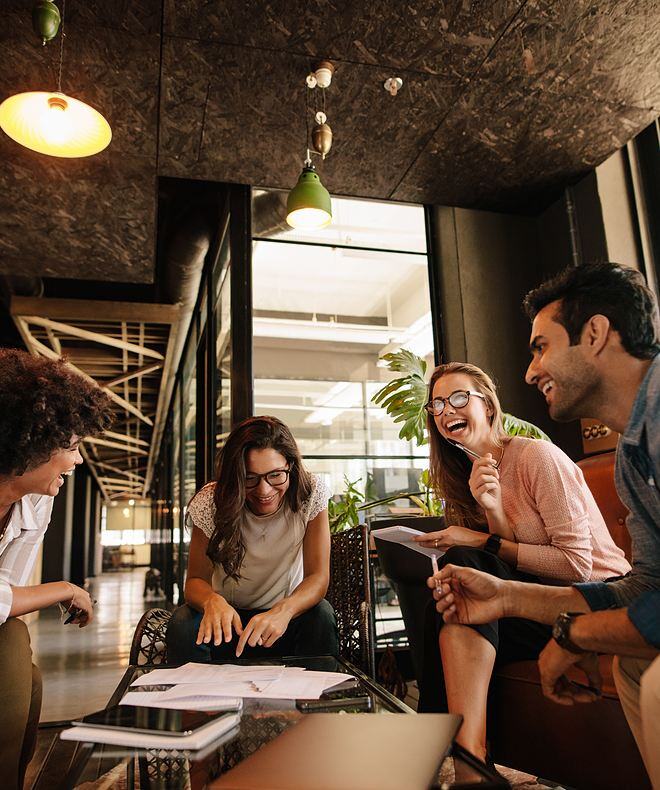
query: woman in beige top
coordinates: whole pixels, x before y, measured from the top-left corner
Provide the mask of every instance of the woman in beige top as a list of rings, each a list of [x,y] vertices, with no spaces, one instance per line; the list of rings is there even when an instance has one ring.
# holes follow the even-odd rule
[[[220,455],[218,479],[202,488],[189,503],[186,523],[192,530],[185,594],[186,604],[175,611],[167,632],[168,662],[207,661],[235,657],[269,657],[275,655],[337,655],[338,647],[335,613],[324,598],[329,580],[330,536],[327,509],[329,491],[320,477],[307,473],[295,441],[287,426],[274,417],[263,416],[247,419],[230,433]]]
[[[500,577],[553,584],[599,580],[626,574],[631,568],[622,551],[615,545],[580,469],[557,447],[548,441],[506,436],[502,423],[502,412],[493,382],[481,369],[466,363],[448,363],[435,369],[429,387],[428,419],[431,478],[435,491],[445,502],[446,529],[420,537],[419,542],[444,554],[439,562],[474,567]],[[442,617],[430,605],[424,643],[425,664],[420,693],[420,710],[443,710],[463,714],[464,722],[457,741],[482,760],[486,755],[486,704],[493,664],[536,658],[550,636],[548,627],[525,620],[505,620],[480,626],[442,625]]]

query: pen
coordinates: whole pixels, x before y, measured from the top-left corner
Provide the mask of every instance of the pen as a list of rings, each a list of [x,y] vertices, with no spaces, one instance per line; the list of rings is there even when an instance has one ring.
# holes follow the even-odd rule
[[[601,697],[601,690],[593,686],[576,681],[572,680],[571,679],[570,684],[582,690],[585,690],[593,694],[597,697]]]
[[[79,609],[75,609],[70,613],[68,618],[64,621],[64,625],[72,623],[75,618],[83,611]],[[92,607],[98,602],[95,598],[92,602]]]
[[[439,571],[437,560],[437,556],[433,553],[431,556],[432,567],[433,573],[434,575],[438,573]],[[435,581],[436,589],[439,589],[439,585],[438,580]]]

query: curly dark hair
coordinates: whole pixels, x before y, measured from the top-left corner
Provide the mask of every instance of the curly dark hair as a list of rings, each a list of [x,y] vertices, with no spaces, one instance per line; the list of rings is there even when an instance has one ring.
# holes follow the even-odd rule
[[[19,475],[48,461],[55,451],[69,447],[73,436],[85,437],[99,434],[111,424],[111,400],[99,387],[72,371],[65,362],[36,357],[18,349],[0,349],[0,477]]]
[[[614,263],[599,262],[567,268],[526,295],[523,306],[530,320],[534,319],[538,312],[552,302],[560,301],[557,320],[567,331],[571,345],[579,344],[583,327],[592,316],[598,314],[606,316],[614,329],[619,333],[622,345],[631,356],[641,359],[652,359],[660,349],[658,326],[658,308],[655,296],[645,283],[642,274],[637,270]]]

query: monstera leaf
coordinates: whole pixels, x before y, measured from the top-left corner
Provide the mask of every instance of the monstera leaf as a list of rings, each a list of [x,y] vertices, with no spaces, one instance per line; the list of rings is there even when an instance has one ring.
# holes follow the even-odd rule
[[[424,359],[405,349],[399,351],[384,355],[381,359],[386,362],[389,369],[395,372],[400,372],[406,374],[389,382],[371,398],[374,403],[386,409],[387,413],[392,417],[395,424],[401,424],[399,438],[406,440],[415,440],[419,447],[428,441],[426,434],[426,420],[424,408],[427,394],[427,386],[425,379],[427,365]]]
[[[533,424],[508,413],[503,413],[503,426],[507,435],[512,436],[519,436],[529,438],[551,441],[550,437],[539,428]]]

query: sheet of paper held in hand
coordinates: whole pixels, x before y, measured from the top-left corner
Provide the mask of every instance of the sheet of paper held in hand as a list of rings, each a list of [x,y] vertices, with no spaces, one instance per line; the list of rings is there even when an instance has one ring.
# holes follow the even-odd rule
[[[296,699],[318,699],[325,690],[352,680],[351,676],[342,673],[311,671],[301,668],[277,666],[215,665],[190,663],[175,669],[155,670],[140,677],[133,681],[132,688],[122,700],[120,704],[152,705],[149,697],[153,694],[153,705],[159,707],[187,707],[193,709],[213,709],[213,700],[226,702],[227,698]],[[175,684],[171,689],[147,692],[139,690],[143,685]]]
[[[416,536],[426,535],[422,531],[402,525],[397,525],[374,530],[370,533],[372,537],[400,544],[404,546],[427,556],[437,558],[443,555],[444,551],[434,548],[425,548],[411,539]]]

